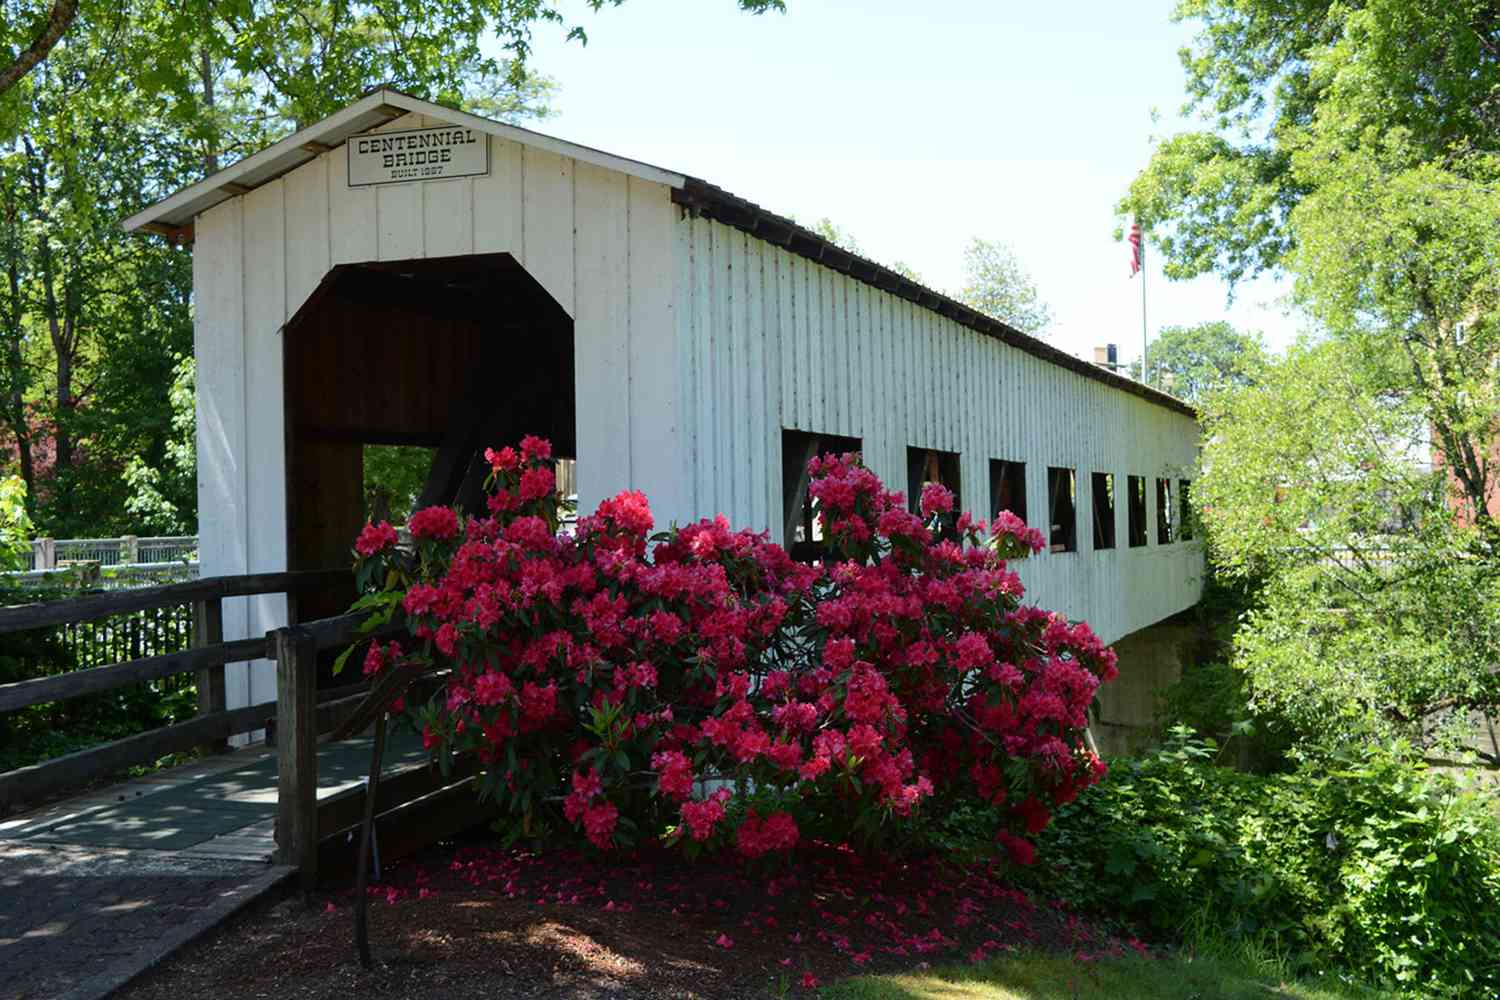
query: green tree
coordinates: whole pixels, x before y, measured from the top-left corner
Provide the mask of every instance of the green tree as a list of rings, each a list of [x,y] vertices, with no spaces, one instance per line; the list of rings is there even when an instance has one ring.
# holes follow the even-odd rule
[[[1173,278],[1214,272],[1231,282],[1268,270],[1292,277],[1295,300],[1317,328],[1285,358],[1255,368],[1251,385],[1207,397],[1203,472],[1195,486],[1218,570],[1266,581],[1257,607],[1236,637],[1236,663],[1248,671],[1256,703],[1285,716],[1323,743],[1399,733],[1422,745],[1457,741],[1472,713],[1500,711],[1500,533],[1491,512],[1500,496],[1500,378],[1500,6],[1489,0],[1429,4],[1418,0],[1182,0],[1177,12],[1202,26],[1185,58],[1192,109],[1202,113],[1208,128],[1163,142],[1119,207],[1150,227]]]
[[[110,72],[115,56],[103,46],[60,45],[26,82],[32,100],[25,122],[0,159],[0,187],[6,203],[7,225],[0,247],[7,279],[3,325],[9,397],[1,415],[15,445],[38,527],[50,534],[89,533],[118,525],[123,488],[117,449],[151,448],[168,423],[162,387],[170,383],[171,357],[191,351],[190,262],[185,252],[157,241],[144,243],[121,232],[118,219],[193,175],[193,152],[170,133],[158,103],[126,88],[107,91],[85,85],[97,72]]]
[[[138,530],[164,535],[196,533],[196,481],[195,359],[189,355],[178,360],[168,398],[171,409],[171,430],[163,441],[163,459],[153,465],[142,453],[133,454],[124,469],[124,481],[131,491],[124,504],[125,512],[131,516]]]
[[[973,237],[964,251],[965,284],[955,296],[963,303],[978,311],[1007,323],[1023,332],[1035,334],[1044,332],[1052,320],[1051,310],[1040,297],[1035,285],[1013,250],[1001,243]]]
[[[1162,329],[1150,347],[1153,382],[1187,402],[1198,402],[1215,389],[1248,383],[1256,366],[1265,359],[1265,348],[1259,332],[1241,332],[1225,321],[1211,321],[1190,326],[1172,326]],[[1138,360],[1130,363],[1132,377],[1140,379],[1140,364]]]
[[[0,0],[0,117],[24,106],[27,77],[68,43],[100,30],[156,39],[154,45],[140,49],[125,67],[124,85],[154,93],[187,97],[222,58],[244,77],[262,77],[286,102],[280,111],[303,123],[314,120],[326,100],[341,105],[377,81],[408,87],[439,100],[459,102],[463,82],[509,74],[522,80],[534,28],[542,23],[559,26],[573,39],[586,42],[585,28],[550,0],[379,0],[304,3],[299,0],[188,0],[166,4],[156,0],[128,0],[122,5],[98,5],[88,0]],[[784,0],[735,0],[741,9],[753,13],[784,10]],[[625,0],[585,0],[591,11],[620,5]],[[498,37],[503,55],[492,54],[485,42]]]
[[[1488,531],[1456,516],[1449,505],[1450,477],[1432,461],[1425,403],[1415,394],[1390,392],[1388,386],[1403,363],[1397,356],[1361,357],[1342,341],[1326,339],[1303,343],[1258,368],[1250,386],[1209,395],[1200,407],[1205,423],[1204,469],[1194,486],[1194,498],[1207,524],[1215,569],[1237,578],[1265,581],[1253,610],[1235,636],[1235,664],[1248,673],[1254,705],[1321,744],[1358,743],[1374,735],[1403,737],[1421,747],[1462,743],[1471,713],[1496,714],[1500,701],[1500,566]]]
[[[1182,278],[1215,272],[1231,282],[1283,265],[1299,239],[1291,213],[1319,183],[1296,156],[1315,144],[1323,155],[1358,151],[1394,132],[1404,134],[1404,167],[1500,151],[1500,4],[1485,0],[1178,0],[1173,17],[1199,25],[1194,41],[1181,52],[1189,98],[1182,112],[1197,117],[1204,127],[1163,140],[1120,204],[1121,215],[1136,217],[1150,229],[1168,276]]]
[[[1451,473],[1448,500],[1461,520],[1480,524],[1492,545],[1500,541],[1500,531],[1490,515],[1500,497],[1500,459],[1494,447],[1500,438],[1500,212],[1500,155],[1468,156],[1459,169],[1431,162],[1405,168],[1404,134],[1394,132],[1382,147],[1327,160],[1311,150],[1303,173],[1318,183],[1295,210],[1292,221],[1300,237],[1291,260],[1299,300],[1354,362],[1361,363],[1375,381],[1371,391],[1417,409],[1427,426],[1444,467]]]
[[[275,50],[276,61],[241,68],[244,52],[228,48],[219,23],[192,26],[175,7],[139,7],[117,21],[81,15],[73,31],[19,86],[29,100],[0,156],[0,371],[4,374],[0,419],[39,527],[50,534],[193,529],[197,491],[184,481],[184,437],[191,433],[192,399],[182,400],[180,361],[192,353],[190,255],[160,239],[129,236],[119,229],[118,220],[224,164],[284,136],[301,118],[325,115],[363,88],[339,53],[356,41],[392,60],[404,37],[363,8],[321,18],[315,5],[302,4]],[[466,69],[439,60],[416,65],[431,78],[403,78],[417,92],[451,95],[469,109],[512,120],[546,115],[553,84],[528,72],[485,63]],[[159,37],[180,30],[185,44],[173,52],[172,80],[137,86],[130,84],[163,57]],[[91,86],[98,77],[125,81],[113,89]],[[390,65],[366,62],[365,72]]]
[[[376,522],[384,520],[400,525],[408,518],[425,485],[433,461],[434,449],[416,446],[368,445],[364,449],[364,487],[367,517]]]
[[[76,19],[79,11],[79,0],[49,0],[39,3],[28,0],[5,0],[0,5],[0,53],[0,95],[14,87],[37,65],[44,61]]]
[[[19,476],[11,476],[0,479],[0,570],[16,570],[25,568],[25,558],[30,549],[31,529],[25,498],[26,486]]]

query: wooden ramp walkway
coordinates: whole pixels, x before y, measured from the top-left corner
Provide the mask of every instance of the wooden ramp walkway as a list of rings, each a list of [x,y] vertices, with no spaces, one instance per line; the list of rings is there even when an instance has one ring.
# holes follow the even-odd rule
[[[192,648],[89,669],[52,673],[0,685],[0,713],[103,692],[177,674],[196,672],[200,711],[190,719],[0,774],[0,844],[24,842],[125,850],[143,850],[258,862],[270,859],[298,870],[304,888],[351,873],[353,834],[364,818],[372,740],[331,738],[367,730],[408,684],[427,691],[440,680],[412,671],[374,691],[362,677],[337,689],[319,689],[317,677],[336,652],[354,642],[405,633],[397,621],[366,632],[363,614],[350,614],[279,628],[260,637],[223,640],[223,601],[250,595],[288,594],[353,583],[349,570],[326,570],[220,577],[131,591],[92,594],[63,601],[0,608],[0,635],[192,604],[196,623]],[[387,745],[378,793],[371,805],[377,848],[389,858],[483,821],[475,800],[472,761],[443,776],[432,766],[410,732]],[[58,797],[172,753],[227,744],[274,727],[276,745],[215,755],[199,763],[70,798]],[[275,661],[276,700],[227,709],[224,665],[264,659]]]
[[[189,857],[269,863],[276,851],[274,828],[277,811],[278,765],[275,750],[262,745],[243,748],[187,765],[98,789],[0,821],[0,840],[85,847],[157,851]],[[320,808],[358,793],[368,776],[372,741],[367,737],[320,744],[317,757],[317,791]],[[428,758],[417,736],[409,732],[391,734],[383,756],[382,781],[416,769],[426,770]]]
[[[373,738],[332,739],[370,726],[398,692],[387,683],[376,693],[364,680],[334,690],[318,690],[319,663],[350,643],[402,631],[394,622],[367,634],[356,614],[291,625],[258,637],[223,641],[223,602],[230,598],[301,591],[351,582],[348,570],[220,577],[131,591],[92,594],[63,601],[0,608],[0,636],[191,604],[195,622],[193,648],[99,667],[38,676],[0,685],[0,713],[90,695],[177,674],[196,672],[200,711],[191,719],[0,774],[0,980],[0,1000],[97,1000],[295,873],[304,891],[322,882],[347,883],[357,866],[358,834],[368,809],[377,859],[390,860],[484,822],[490,813],[476,798],[474,760],[458,760],[447,775],[431,764],[417,734],[398,729],[386,735],[378,792],[367,797]],[[276,700],[229,709],[225,703],[225,664],[265,659],[276,661]],[[196,747],[219,746],[274,726],[275,747],[258,742],[172,769],[70,795],[67,790],[107,780],[129,768]],[[401,683],[433,685],[439,678],[411,673]]]
[[[0,984],[0,1000],[101,1000],[166,956],[283,883],[296,869],[275,863],[278,777],[277,754],[263,745],[254,745],[179,767],[88,791],[0,820],[0,967],[7,971]],[[370,738],[322,743],[318,749],[318,812],[332,824],[344,822],[359,809],[370,764]],[[430,771],[418,737],[407,732],[387,739],[382,777],[399,785]],[[333,830],[320,847],[328,868],[353,868],[353,831]]]

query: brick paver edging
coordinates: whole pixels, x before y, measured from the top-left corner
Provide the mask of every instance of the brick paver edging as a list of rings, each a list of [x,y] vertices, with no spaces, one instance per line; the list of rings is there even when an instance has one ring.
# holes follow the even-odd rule
[[[208,905],[197,910],[167,933],[77,984],[59,1000],[101,1000],[152,968],[175,952],[274,888],[294,872],[293,867],[273,866]]]

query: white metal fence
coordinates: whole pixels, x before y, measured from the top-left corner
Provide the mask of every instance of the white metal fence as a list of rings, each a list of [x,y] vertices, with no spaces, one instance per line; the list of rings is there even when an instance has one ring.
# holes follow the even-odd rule
[[[47,570],[8,571],[0,574],[5,581],[21,587],[46,585],[52,583],[92,590],[119,590],[196,580],[199,576],[199,562],[195,559],[187,562],[174,562],[119,564],[109,567],[102,567],[89,563],[75,563],[65,567]]]
[[[32,542],[26,571],[41,571],[59,569],[82,563],[96,563],[102,568],[129,565],[175,564],[182,565],[196,561],[198,544],[197,536],[124,536],[115,538],[37,539]]]
[[[120,590],[195,580],[199,574],[197,536],[123,536],[118,538],[38,539],[32,541],[24,569],[0,573],[0,581],[12,586],[41,587],[49,584],[82,590]]]

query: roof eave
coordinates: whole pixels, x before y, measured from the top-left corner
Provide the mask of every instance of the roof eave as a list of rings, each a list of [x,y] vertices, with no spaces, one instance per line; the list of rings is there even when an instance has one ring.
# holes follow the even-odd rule
[[[655,166],[432,103],[385,87],[376,89],[340,111],[168,197],[121,223],[127,231],[150,231],[180,242],[191,239],[195,217],[216,205],[249,192],[340,146],[351,136],[412,112],[423,113],[483,132],[669,187],[676,203],[914,303],[1049,362],[1194,418],[1198,415],[1191,405],[1173,396],[1079,359],[866,258],[853,254],[800,225],[707,182]]]
[[[429,114],[478,131],[519,142],[670,187],[680,187],[686,176],[644,163],[432,103],[388,88],[379,88],[332,115],[172,195],[123,221],[126,231],[149,231],[175,238],[188,231],[197,215],[224,201],[246,193],[285,174],[342,145],[351,136],[412,112]]]
[[[687,209],[701,214],[945,316],[966,327],[1093,380],[1140,397],[1155,404],[1197,419],[1199,414],[1192,405],[1169,394],[1080,359],[875,262],[852,253],[787,218],[775,214],[707,182],[690,177],[673,192],[673,200]]]

